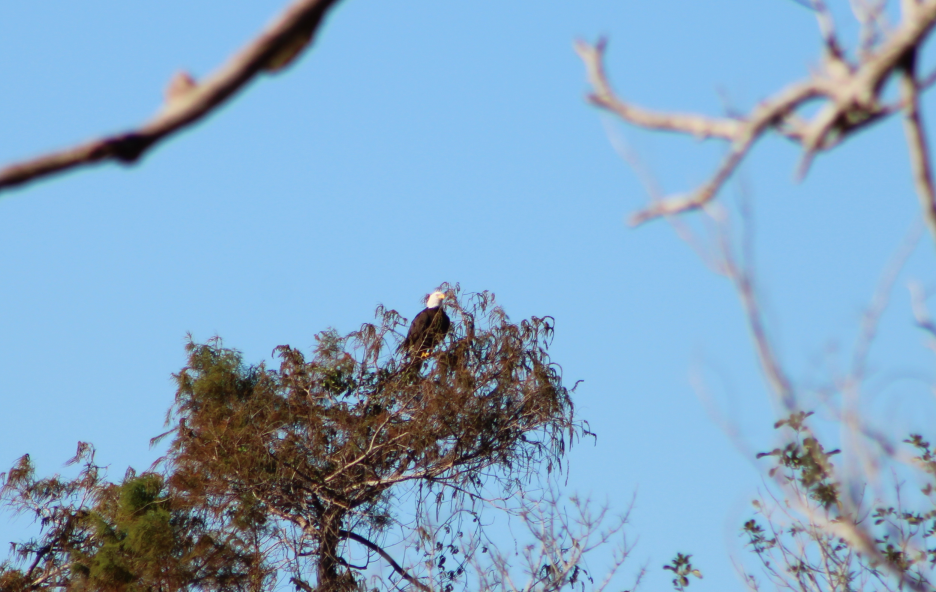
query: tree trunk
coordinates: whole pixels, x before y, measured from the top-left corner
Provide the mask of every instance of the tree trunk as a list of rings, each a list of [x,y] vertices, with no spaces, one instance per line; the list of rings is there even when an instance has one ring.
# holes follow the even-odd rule
[[[317,592],[349,592],[357,589],[354,578],[338,554],[338,548],[341,541],[340,533],[345,513],[343,509],[331,507],[327,509],[319,518],[319,535],[317,579],[318,581]]]

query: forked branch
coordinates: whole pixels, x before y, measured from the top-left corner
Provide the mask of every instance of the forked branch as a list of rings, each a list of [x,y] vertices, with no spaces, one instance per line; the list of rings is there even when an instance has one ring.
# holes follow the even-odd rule
[[[772,129],[803,148],[801,174],[805,173],[815,153],[832,148],[858,130],[898,111],[906,111],[908,127],[907,131],[920,199],[932,233],[936,239],[936,200],[925,140],[919,121],[918,92],[925,85],[918,82],[908,64],[936,24],[936,0],[904,2],[903,21],[885,39],[876,39],[876,45],[862,45],[857,62],[849,61],[838,41],[830,13],[819,3],[819,23],[825,47],[819,72],[789,86],[754,107],[745,116],[718,118],[697,114],[671,113],[652,111],[622,100],[612,89],[603,67],[605,44],[602,40],[593,46],[582,42],[576,43],[576,51],[584,62],[592,90],[590,102],[617,115],[629,123],[650,130],[675,132],[704,139],[713,138],[729,142],[728,153],[709,181],[687,194],[677,195],[654,201],[630,217],[633,225],[703,207],[712,200],[758,140]],[[881,93],[886,81],[896,75],[904,77],[904,95],[897,105],[884,104]],[[806,103],[816,100],[824,102],[810,119],[800,111]]]

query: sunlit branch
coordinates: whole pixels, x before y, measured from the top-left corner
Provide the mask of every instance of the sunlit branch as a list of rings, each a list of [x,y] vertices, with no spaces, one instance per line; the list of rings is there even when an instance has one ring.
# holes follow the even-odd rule
[[[715,118],[699,114],[673,113],[648,110],[620,99],[612,89],[605,72],[603,62],[605,44],[602,40],[593,46],[578,41],[575,49],[584,62],[592,91],[589,100],[631,124],[650,130],[674,132],[700,138],[711,138],[730,142],[729,152],[709,181],[693,191],[655,201],[632,215],[631,222],[636,225],[658,218],[698,209],[712,200],[735,171],[759,138],[772,130],[798,144],[804,149],[799,172],[804,175],[817,152],[830,149],[859,130],[894,113],[902,108],[917,113],[910,116],[911,125],[918,112],[910,103],[922,85],[914,83],[899,105],[886,105],[880,96],[885,82],[904,68],[907,59],[927,38],[936,22],[936,0],[905,3],[902,22],[884,39],[871,46],[863,47],[858,64],[850,63],[840,45],[831,15],[822,2],[813,1],[825,47],[821,70],[789,86],[756,106],[745,117]],[[915,135],[909,129],[909,141],[917,155],[917,179],[929,178],[931,174],[921,168],[926,152],[921,133]],[[867,9],[867,27],[877,31],[880,9],[876,6]],[[805,118],[800,111],[807,103],[819,99],[824,103],[811,118]],[[936,238],[936,206],[933,205],[932,228]],[[917,185],[932,192],[932,181],[927,184],[921,181]],[[865,40],[878,37],[867,32]]]
[[[900,78],[900,86],[905,108],[904,125],[915,186],[923,216],[931,235],[936,239],[936,198],[928,144],[925,136],[920,109],[918,84],[915,78],[915,52],[907,59],[907,64]]]
[[[297,0],[260,34],[215,71],[197,83],[186,75],[178,76],[172,81],[165,103],[157,115],[136,129],[100,138],[72,147],[6,166],[0,170],[0,191],[81,166],[111,161],[127,164],[135,162],[148,150],[161,141],[203,119],[223,104],[262,72],[279,70],[295,58],[311,40],[327,12],[339,0]]]

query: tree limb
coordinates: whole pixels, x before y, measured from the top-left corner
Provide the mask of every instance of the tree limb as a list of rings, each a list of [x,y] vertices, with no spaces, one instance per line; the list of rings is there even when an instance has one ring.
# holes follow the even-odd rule
[[[902,74],[900,83],[902,98],[905,104],[904,113],[905,131],[916,190],[925,222],[934,239],[936,239],[936,196],[928,146],[923,128],[919,102],[919,88],[915,76],[915,66],[916,58],[915,53],[907,58],[907,64]]]
[[[204,118],[229,99],[262,71],[277,71],[292,61],[309,44],[327,12],[339,0],[297,0],[257,37],[201,82],[197,84],[185,75],[173,80],[162,109],[150,120],[137,129],[97,139],[69,148],[10,165],[0,169],[0,191],[51,175],[78,167],[112,160],[126,164],[134,163],[149,149],[160,141]]]
[[[716,118],[698,114],[656,112],[633,105],[617,97],[606,78],[603,65],[604,40],[592,46],[579,41],[574,48],[584,63],[593,92],[588,97],[590,102],[614,113],[629,123],[650,130],[675,132],[705,139],[712,138],[730,142],[728,153],[710,180],[691,192],[654,201],[630,217],[633,225],[699,208],[711,201],[760,137],[772,129],[800,145],[804,151],[799,173],[804,175],[816,152],[831,148],[864,127],[900,110],[907,112],[907,131],[918,189],[932,233],[936,238],[936,198],[920,121],[917,94],[931,82],[918,83],[913,75],[904,78],[902,101],[897,105],[884,105],[880,95],[886,81],[893,75],[903,75],[907,62],[936,26],[936,0],[904,2],[903,20],[887,37],[872,47],[862,47],[859,63],[852,63],[841,48],[829,13],[822,2],[813,1],[825,47],[821,71],[791,85],[756,106],[744,117]],[[813,99],[825,102],[810,120],[802,116],[797,111]]]
[[[711,118],[694,114],[666,113],[648,110],[620,100],[611,88],[604,71],[603,56],[607,45],[606,40],[600,39],[593,47],[581,41],[575,44],[576,51],[585,64],[589,81],[594,92],[588,98],[591,103],[615,113],[626,121],[638,126],[658,130],[691,134],[702,139],[710,138],[733,139],[740,124],[736,120]]]
[[[424,592],[429,592],[430,588],[411,575],[403,568],[388,554],[380,547],[367,539],[355,533],[344,530],[339,530],[339,536],[352,540],[361,544],[371,550],[377,553],[402,577]]]

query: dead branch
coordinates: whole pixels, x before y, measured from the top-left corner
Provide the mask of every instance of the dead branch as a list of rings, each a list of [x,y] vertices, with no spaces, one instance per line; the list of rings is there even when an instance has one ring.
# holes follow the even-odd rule
[[[344,530],[340,530],[339,535],[359,543],[364,546],[380,555],[400,576],[418,588],[421,592],[428,592],[430,588],[415,577],[409,574],[409,572],[397,563],[384,549],[365,538],[355,533]]]
[[[612,89],[603,67],[604,40],[594,45],[578,42],[575,49],[585,65],[592,91],[589,100],[595,105],[610,111],[629,123],[650,130],[675,132],[705,139],[717,139],[729,142],[728,153],[709,181],[689,193],[655,201],[631,216],[632,225],[700,208],[712,200],[758,140],[772,130],[800,145],[804,151],[799,173],[804,174],[816,153],[833,147],[860,129],[898,111],[906,111],[908,120],[908,140],[913,154],[915,175],[932,233],[936,238],[936,204],[925,142],[919,124],[918,91],[927,85],[918,83],[912,73],[905,75],[904,96],[899,105],[886,105],[881,99],[882,88],[891,75],[904,75],[916,49],[926,40],[936,22],[936,0],[903,3],[903,21],[884,40],[877,37],[877,15],[873,8],[865,18],[876,34],[867,33],[857,64],[850,62],[839,43],[831,16],[822,3],[814,3],[825,48],[820,71],[787,87],[756,106],[744,117],[716,118],[698,114],[672,113],[651,111],[622,100]],[[825,102],[811,119],[806,119],[799,110],[814,99]],[[867,39],[876,40],[872,46]]]
[[[929,150],[923,126],[919,102],[919,87],[915,75],[916,51],[907,58],[907,64],[901,75],[901,92],[903,101],[905,105],[904,113],[905,131],[916,190],[925,221],[931,233],[936,237],[936,195],[929,155]]]
[[[297,0],[255,38],[205,79],[196,83],[187,75],[177,75],[170,83],[165,103],[157,115],[137,129],[97,139],[69,148],[10,165],[0,169],[0,191],[51,175],[82,166],[113,160],[125,164],[134,163],[149,149],[162,140],[206,117],[229,99],[263,71],[278,71],[292,61],[309,44],[327,12],[339,0]]]
[[[718,119],[692,114],[666,113],[651,111],[620,100],[611,88],[605,73],[603,63],[603,55],[606,48],[606,40],[601,39],[593,47],[581,41],[574,46],[576,51],[585,64],[589,80],[594,92],[588,97],[592,103],[614,113],[632,124],[650,129],[686,133],[702,139],[710,138],[733,139],[737,133],[739,122],[729,119]]]

